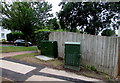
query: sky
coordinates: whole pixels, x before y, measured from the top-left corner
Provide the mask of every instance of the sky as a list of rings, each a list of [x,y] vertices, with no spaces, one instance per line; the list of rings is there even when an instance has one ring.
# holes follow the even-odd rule
[[[49,2],[47,3],[51,3],[53,7],[52,8],[52,12],[54,15],[55,16],[56,16],[56,12],[59,12],[61,8],[62,7],[58,6],[61,1],[62,0],[44,0],[47,1]]]

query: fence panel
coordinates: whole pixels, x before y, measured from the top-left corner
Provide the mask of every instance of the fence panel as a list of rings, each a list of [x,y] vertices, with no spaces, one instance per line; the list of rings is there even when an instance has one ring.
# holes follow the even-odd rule
[[[120,69],[117,68],[120,68],[119,63],[118,65],[118,61],[120,62],[120,57],[119,58],[118,60],[118,55],[120,56],[120,43],[120,38],[114,37],[97,36],[84,34],[68,32],[51,32],[49,36],[49,40],[54,40],[58,42],[58,56],[64,58],[64,43],[69,41],[70,42],[80,42],[81,44],[81,55],[82,53],[81,58],[82,64],[87,64],[85,65],[93,66],[98,70],[106,73],[112,76],[117,76],[118,72],[120,75]]]

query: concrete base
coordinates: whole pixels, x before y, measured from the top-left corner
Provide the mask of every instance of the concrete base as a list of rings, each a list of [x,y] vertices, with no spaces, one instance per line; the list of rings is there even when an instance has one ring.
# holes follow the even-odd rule
[[[42,55],[38,56],[34,56],[37,58],[41,60],[48,61],[49,60],[53,60],[54,58],[49,57]]]
[[[36,75],[34,75],[32,76],[25,81],[66,81],[64,80],[63,80],[55,78],[42,76]]]

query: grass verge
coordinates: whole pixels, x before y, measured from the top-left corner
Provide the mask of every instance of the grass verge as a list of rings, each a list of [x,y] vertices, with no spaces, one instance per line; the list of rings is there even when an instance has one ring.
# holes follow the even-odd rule
[[[38,50],[37,47],[27,47],[17,46],[1,46],[0,49],[2,47],[2,51],[1,52],[3,53],[14,52],[27,51],[37,51]]]
[[[28,54],[24,54],[10,57],[10,58],[15,59],[22,61],[24,61],[28,63],[31,63],[45,66],[52,67],[50,68],[62,69],[63,65],[63,61],[58,59],[57,59],[46,61],[41,60],[36,58],[35,55],[39,55],[39,53],[30,53]]]
[[[85,76],[94,78],[102,80],[109,82],[111,82],[109,81],[115,82],[115,79],[114,79],[108,75],[104,73],[98,71],[94,68],[92,67],[88,67],[87,65],[87,67],[83,65],[81,65],[80,70],[81,71],[76,71],[68,69],[65,69],[64,66],[64,61],[60,59],[56,59],[47,61],[40,60],[35,57],[35,55],[40,55],[37,53],[28,53],[30,54],[26,54],[14,56],[13,56],[9,58],[15,59],[20,61],[24,61],[28,63],[36,64],[45,66],[56,69],[61,70],[65,70],[66,71],[75,73],[79,75],[84,75]]]

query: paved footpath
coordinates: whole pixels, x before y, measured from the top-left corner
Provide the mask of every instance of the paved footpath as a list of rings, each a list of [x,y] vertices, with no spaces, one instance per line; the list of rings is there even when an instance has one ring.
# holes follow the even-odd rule
[[[11,80],[20,82],[27,81],[28,83],[31,82],[41,82],[39,81],[44,82],[42,81],[48,82],[52,81],[53,83],[53,81],[57,83],[58,81],[62,83],[64,82],[66,83],[73,82],[88,83],[104,83],[101,81],[96,79],[85,77],[86,76],[77,75],[73,73],[67,72],[62,70],[58,70],[45,67],[46,66],[42,66],[38,65],[40,66],[34,64],[30,64],[28,63],[22,62],[8,58],[1,58],[0,61],[0,70],[2,70],[2,74],[0,76],[2,76]]]
[[[38,51],[22,51],[20,52],[14,52],[4,53],[0,53],[0,58],[8,57],[13,56],[25,54],[30,53],[34,53]]]

